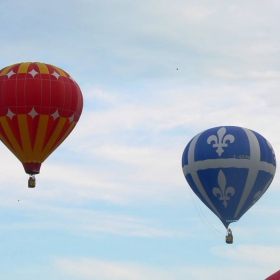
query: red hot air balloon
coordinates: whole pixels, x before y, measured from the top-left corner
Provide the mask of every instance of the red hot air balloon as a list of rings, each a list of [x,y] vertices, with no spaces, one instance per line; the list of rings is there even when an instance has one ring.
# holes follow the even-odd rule
[[[43,63],[35,62],[25,62],[12,65],[0,70],[0,139],[9,149],[22,163],[26,173],[30,174],[29,187],[35,187],[35,179],[34,175],[40,172],[41,163],[64,141],[74,128],[78,121],[82,112],[83,106],[83,99],[81,91],[78,85],[68,73],[61,69],[55,66]]]
[[[278,271],[272,275],[265,279],[266,280],[280,280],[280,270]]]

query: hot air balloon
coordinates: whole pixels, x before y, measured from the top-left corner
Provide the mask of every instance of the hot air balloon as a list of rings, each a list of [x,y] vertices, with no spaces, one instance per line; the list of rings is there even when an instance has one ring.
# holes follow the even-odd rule
[[[279,280],[280,278],[280,270],[275,273],[271,275],[267,278],[264,280]]]
[[[209,129],[195,136],[188,144],[183,152],[182,161],[183,172],[188,183],[194,192],[199,198],[221,221],[229,232],[226,238],[226,243],[233,243],[233,238],[230,230],[228,227],[230,223],[238,221],[246,211],[248,211],[260,198],[266,191],[270,185],[274,177],[276,169],[276,161],[275,154],[271,145],[265,138],[258,133],[248,129],[234,126],[222,126]]]
[[[6,146],[22,163],[26,173],[30,175],[28,186],[35,187],[35,174],[39,174],[41,165],[52,152],[62,143],[75,127],[81,115],[83,106],[83,99],[81,91],[78,85],[68,73],[58,67],[48,64],[37,62],[25,62],[11,65],[0,70],[0,139]]]

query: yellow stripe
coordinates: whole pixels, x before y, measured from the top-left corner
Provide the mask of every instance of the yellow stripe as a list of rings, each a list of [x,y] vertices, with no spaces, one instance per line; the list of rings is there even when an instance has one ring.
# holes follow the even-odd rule
[[[25,162],[29,162],[32,161],[32,151],[30,135],[27,118],[27,115],[25,114],[22,114],[18,115],[18,121],[19,125],[20,133],[23,149],[23,150],[25,157]]]
[[[13,148],[9,143],[7,140],[6,142],[6,140],[2,134],[0,134],[0,138],[1,140],[9,150],[15,154],[15,150]]]
[[[6,116],[2,117],[0,117],[0,120],[1,122],[6,135],[12,145],[16,155],[19,159],[19,160],[23,162],[26,161],[22,150],[11,130]]]
[[[66,77],[67,77],[66,73],[61,69],[53,65],[51,66],[54,67],[58,72],[61,76]]]
[[[64,134],[63,136],[55,146],[51,149],[50,154],[65,140],[73,128],[75,127],[76,123],[74,122],[72,122],[67,130]]]
[[[63,118],[61,117],[51,137],[47,143],[47,144],[43,150],[39,158],[39,162],[43,162],[49,155],[52,148],[52,147],[57,139],[62,130],[65,123],[67,119],[68,118]]]
[[[25,62],[21,64],[18,70],[18,73],[27,73],[28,68],[31,63],[32,62]]]
[[[44,141],[48,123],[49,117],[48,115],[40,115],[39,123],[34,146],[33,151],[33,160],[39,161],[37,160],[40,158],[40,154],[43,148]]]
[[[0,76],[3,76],[7,74],[13,66],[17,65],[16,64],[12,64],[14,65],[9,66],[4,69],[3,70],[0,74]]]
[[[41,75],[42,74],[49,74],[49,70],[47,66],[46,65],[46,64],[38,62],[35,63],[38,65]]]

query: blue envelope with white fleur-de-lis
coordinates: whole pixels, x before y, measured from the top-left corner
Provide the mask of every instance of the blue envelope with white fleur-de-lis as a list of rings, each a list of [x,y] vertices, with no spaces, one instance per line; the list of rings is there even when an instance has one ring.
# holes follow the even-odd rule
[[[242,215],[265,193],[272,181],[276,170],[276,161],[275,154],[271,145],[265,138],[258,133],[248,129],[234,126],[222,126],[209,129],[197,135],[189,142],[184,151],[182,158],[182,166],[185,177],[191,188],[207,207],[214,212],[227,228],[230,223],[239,220]]]

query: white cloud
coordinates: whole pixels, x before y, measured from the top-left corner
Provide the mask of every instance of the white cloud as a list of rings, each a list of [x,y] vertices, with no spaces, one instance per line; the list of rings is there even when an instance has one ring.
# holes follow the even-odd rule
[[[96,259],[82,258],[77,259],[61,258],[56,258],[53,264],[54,268],[62,273],[62,275],[68,275],[68,277],[78,277],[82,280],[86,279],[99,280],[147,280],[168,280],[172,279],[177,280],[185,279],[192,280],[200,280],[207,279],[212,280],[225,278],[229,280],[243,279],[252,280],[259,279],[260,277],[264,278],[268,269],[263,269],[259,267],[242,266],[214,265],[210,266],[204,265],[202,267],[192,266],[190,264],[186,264],[183,266],[169,266],[167,265],[163,267],[150,266],[137,263],[127,262],[120,262],[104,261]]]
[[[279,81],[280,77],[280,72],[276,71],[263,71],[265,72],[257,71],[249,71],[246,73],[238,73],[230,72],[226,70],[222,69],[216,69],[218,70],[213,70],[214,75],[215,75],[221,78],[228,79],[233,79],[246,80],[251,79],[259,81],[262,80],[275,80]]]
[[[271,267],[277,267],[280,262],[280,247],[274,247],[276,246],[271,247],[259,245],[239,245],[235,248],[225,247],[215,247],[211,249],[212,253],[221,257],[230,259],[235,260],[246,263],[255,263],[259,265]]]
[[[174,229],[168,229],[164,227],[154,219],[145,217],[143,218],[131,215],[118,214],[119,209],[115,207],[115,211],[111,208],[106,211],[100,211],[92,209],[88,210],[81,207],[73,207],[73,205],[53,206],[42,200],[36,201],[26,198],[19,201],[11,201],[10,205],[0,205],[10,209],[14,209],[20,212],[17,220],[6,222],[2,222],[0,226],[0,231],[20,231],[23,233],[27,230],[36,230],[40,231],[49,229],[56,230],[65,230],[77,236],[85,236],[91,238],[98,236],[113,235],[117,238],[117,236],[125,236],[141,238],[171,238],[173,237],[180,238],[192,235],[192,231],[186,231]],[[22,218],[29,219],[25,223]]]
[[[171,275],[161,271],[159,269],[155,269],[131,263],[114,262],[106,261],[102,261],[95,259],[90,259],[85,258],[81,259],[59,259],[55,260],[54,266],[62,272],[70,276],[79,277],[79,279],[106,280],[144,280],[142,279],[150,280],[154,280],[158,279],[167,280],[171,279]]]
[[[85,84],[84,86],[83,84],[83,89],[84,105],[86,106],[90,106],[86,103],[92,104],[90,103],[92,102],[94,106],[94,101],[99,100],[103,101],[107,103],[116,103],[116,96],[113,94],[109,92],[106,92],[100,88],[93,88],[91,84]]]
[[[153,87],[149,88],[149,102],[128,100],[120,94],[122,93],[101,91],[110,106],[100,111],[86,111],[66,147],[72,149],[73,145],[82,158],[90,152],[93,158],[86,164],[92,164],[98,172],[92,179],[89,173],[77,175],[76,180],[80,177],[87,186],[89,182],[94,182],[102,175],[104,183],[100,184],[106,190],[111,189],[109,193],[114,194],[114,187],[110,188],[112,184],[108,178],[104,181],[107,172],[113,176],[115,189],[119,191],[126,201],[125,192],[145,195],[158,192],[160,183],[162,183],[167,195],[171,189],[176,189],[180,192],[188,186],[181,173],[181,157],[184,149],[190,139],[196,134],[210,127],[222,125],[236,125],[246,127],[260,133],[272,143],[277,156],[280,152],[280,144],[277,134],[278,128],[271,126],[279,116],[279,110],[271,105],[280,102],[279,95],[274,94],[274,85],[267,91],[266,84],[260,84],[242,87],[235,85],[220,86],[216,85],[208,86],[189,86],[184,89],[178,87],[173,90],[171,88],[155,91]],[[104,163],[99,166],[106,166],[106,173],[97,166],[100,161]],[[135,191],[135,186],[133,182],[141,182],[142,186]],[[276,175],[274,186],[278,180]],[[134,185],[132,192],[128,190]],[[72,175],[77,172],[73,169]],[[67,170],[59,172],[63,174]],[[98,182],[94,185],[98,187]]]
[[[273,104],[278,104],[280,101],[279,95],[275,94],[276,83],[268,89],[266,84],[248,85],[243,86],[231,85],[220,85],[214,84],[207,86],[203,85],[199,86],[186,86],[182,85],[172,88],[172,85],[164,89],[156,90],[152,87],[149,89],[150,97],[147,103],[136,100],[127,102],[120,97],[119,101],[115,103],[115,107],[107,108],[100,112],[88,111],[84,113],[77,129],[80,132],[75,135],[82,137],[107,133],[111,135],[119,130],[122,135],[124,131],[134,131],[140,138],[142,133],[148,136],[162,132],[177,128],[187,132],[191,128],[197,128],[197,133],[204,128],[225,124],[232,125],[238,125],[250,128],[258,131],[258,127],[268,131],[269,125],[274,119],[278,118],[279,113],[276,107],[274,109]],[[272,76],[278,74],[269,72],[263,75]],[[115,96],[121,94],[115,93],[111,98],[115,100]],[[262,75],[256,72],[254,75]],[[248,114],[251,118],[245,118]]]

